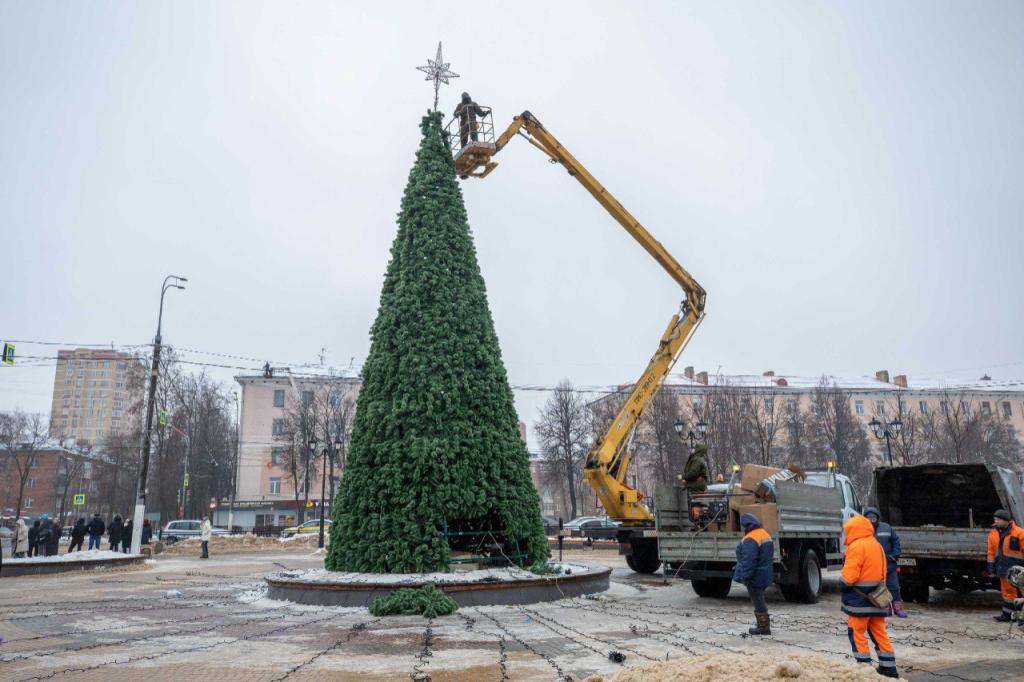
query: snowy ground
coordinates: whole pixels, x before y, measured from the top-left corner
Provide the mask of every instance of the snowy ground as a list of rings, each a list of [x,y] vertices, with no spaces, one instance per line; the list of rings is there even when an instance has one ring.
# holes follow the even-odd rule
[[[82,561],[101,561],[113,559],[138,558],[140,555],[104,550],[87,550],[48,556],[37,556],[14,559],[13,558],[3,559],[6,565],[18,565],[44,563]]]
[[[586,565],[580,564],[551,562],[549,566],[553,573],[547,574],[537,574],[517,567],[465,570],[455,569],[450,572],[438,573],[379,574],[327,571],[323,568],[291,570],[273,574],[269,577],[284,580],[323,584],[421,585],[427,583],[440,584],[490,582],[510,582],[520,580],[534,580],[565,575],[584,573],[592,569]]]
[[[301,606],[267,600],[261,577],[286,569],[315,568],[322,558],[294,552],[215,556],[207,561],[190,556],[158,558],[143,571],[1,579],[0,589],[0,680],[176,680],[410,680],[576,680],[621,669],[607,658],[612,649],[626,655],[625,665],[718,652],[786,656],[811,652],[847,660],[849,646],[834,577],[819,605],[790,605],[775,591],[768,596],[774,614],[773,637],[755,640],[744,635],[751,622],[749,602],[741,587],[724,601],[698,599],[685,582],[632,574],[613,552],[578,551],[566,554],[566,561],[602,563],[614,567],[612,589],[598,596],[530,606],[463,608],[451,616],[430,620],[414,617],[373,618],[365,609]],[[928,606],[911,605],[911,618],[890,623],[901,671],[920,680],[1010,680],[1023,674],[1024,641],[1020,630],[997,624],[990,617],[998,611],[999,595],[992,593],[963,596],[944,591]]]

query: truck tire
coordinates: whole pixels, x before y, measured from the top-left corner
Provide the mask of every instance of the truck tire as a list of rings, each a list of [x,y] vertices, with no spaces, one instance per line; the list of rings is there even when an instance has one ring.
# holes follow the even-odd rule
[[[719,578],[690,579],[691,585],[695,593],[701,597],[723,599],[727,597],[730,591],[732,582],[731,578]]]
[[[925,582],[918,580],[903,580],[901,576],[901,594],[905,601],[915,603],[919,603],[923,604],[928,603],[930,596],[929,586]]]
[[[796,603],[817,603],[820,597],[822,584],[821,576],[820,561],[814,549],[808,548],[802,551],[797,568],[798,574],[798,584],[780,584],[780,589],[784,597],[788,601]]]
[[[635,541],[631,543],[632,547],[632,554],[625,557],[628,567],[637,573],[648,574],[652,574],[656,572],[661,564],[657,551],[657,546],[656,542],[649,540],[643,541]]]

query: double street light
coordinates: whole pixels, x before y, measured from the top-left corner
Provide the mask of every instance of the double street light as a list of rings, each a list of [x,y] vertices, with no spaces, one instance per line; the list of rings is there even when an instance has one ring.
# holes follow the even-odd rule
[[[131,542],[132,553],[138,554],[141,549],[141,536],[145,514],[146,491],[151,443],[151,435],[161,348],[162,314],[165,293],[171,288],[185,290],[183,284],[187,282],[187,278],[171,275],[165,278],[161,290],[157,329],[153,347],[153,354],[147,401],[145,430],[143,436],[141,463],[137,485],[137,494]]]
[[[873,417],[869,424],[875,437],[880,440],[884,437],[886,443],[889,463],[890,467],[893,466],[893,461],[891,447],[891,438],[894,438],[900,434],[903,426],[902,421],[897,417],[893,422],[880,422],[877,417]]]
[[[320,502],[320,511],[318,545],[319,548],[323,548],[325,543],[325,516],[327,507],[326,502],[326,481],[328,466],[328,458],[331,469],[332,487],[332,501],[333,499],[333,456],[329,457],[332,453],[331,449],[332,445],[329,441],[323,449],[324,462],[322,468],[322,480]],[[315,452],[320,441],[313,435],[308,442],[308,446],[311,452]],[[340,434],[334,438],[333,447],[335,452],[339,450],[343,445]]]
[[[707,425],[702,419],[695,423],[696,435],[693,429],[689,430],[685,437],[689,439],[691,451],[695,448],[698,437],[702,441],[706,439]],[[681,418],[675,422],[674,427],[675,431],[680,437],[684,437],[683,433],[686,428],[686,424]]]

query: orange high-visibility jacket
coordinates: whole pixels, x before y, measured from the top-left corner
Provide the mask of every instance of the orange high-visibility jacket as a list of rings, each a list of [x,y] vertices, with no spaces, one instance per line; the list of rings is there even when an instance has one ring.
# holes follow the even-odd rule
[[[1001,577],[1005,577],[1010,567],[1017,565],[1024,565],[1024,530],[1011,521],[1000,542],[1000,531],[993,527],[988,536],[988,548],[987,553],[990,571]]]
[[[884,550],[874,536],[874,529],[870,521],[864,516],[858,515],[848,520],[844,526],[846,549],[840,584],[841,589],[842,609],[847,614],[857,616],[885,616],[885,610],[877,607],[868,599],[867,594],[886,581],[886,558]]]

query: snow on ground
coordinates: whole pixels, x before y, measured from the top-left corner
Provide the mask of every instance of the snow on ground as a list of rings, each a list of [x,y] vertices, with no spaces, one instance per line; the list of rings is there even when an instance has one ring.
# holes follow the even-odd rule
[[[384,573],[335,572],[321,569],[291,570],[267,576],[274,579],[326,584],[355,584],[416,585],[428,583],[439,584],[514,581],[556,577],[563,575],[584,573],[593,569],[585,564],[553,563],[549,565],[557,572],[550,574],[537,574],[518,567],[509,567],[467,570],[456,569],[448,572],[412,573]]]
[[[39,556],[10,559],[5,559],[5,565],[41,564],[59,562],[94,561],[105,561],[113,559],[138,558],[143,555],[133,554],[128,554],[106,550],[88,550],[49,556]]]

